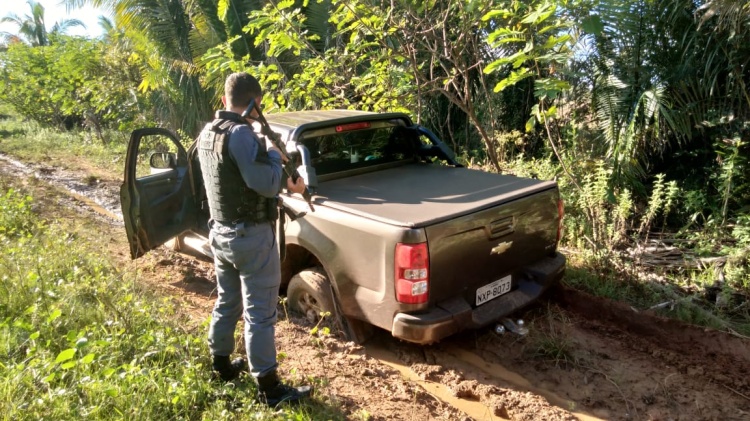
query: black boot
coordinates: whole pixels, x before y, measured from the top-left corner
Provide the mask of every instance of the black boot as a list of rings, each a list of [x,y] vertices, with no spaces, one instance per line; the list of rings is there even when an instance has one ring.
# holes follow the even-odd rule
[[[213,362],[212,366],[215,373],[224,381],[230,381],[236,379],[242,373],[246,373],[249,371],[247,361],[242,358],[237,358],[230,361],[229,356],[221,356],[215,355],[213,358]]]
[[[269,406],[274,407],[285,402],[294,403],[310,395],[311,391],[311,386],[306,386],[292,387],[282,383],[275,370],[265,375],[257,378],[259,393],[259,398]]]

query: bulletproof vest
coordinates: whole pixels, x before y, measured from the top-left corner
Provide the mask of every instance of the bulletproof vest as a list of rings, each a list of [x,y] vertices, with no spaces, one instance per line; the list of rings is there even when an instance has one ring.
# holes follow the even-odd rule
[[[198,147],[200,164],[207,196],[211,218],[224,223],[248,222],[257,223],[273,220],[278,217],[277,198],[265,198],[246,186],[237,164],[230,157],[228,145],[231,140],[231,131],[233,127],[246,123],[239,114],[226,111],[218,111],[214,121],[206,125],[200,135]],[[258,144],[256,162],[270,162],[265,148]]]

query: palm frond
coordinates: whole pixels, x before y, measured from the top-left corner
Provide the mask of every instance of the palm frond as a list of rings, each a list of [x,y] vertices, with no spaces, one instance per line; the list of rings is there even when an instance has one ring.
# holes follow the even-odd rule
[[[100,15],[98,19],[99,26],[102,28],[104,33],[108,34],[115,30],[115,25],[112,19],[102,15]]]
[[[710,0],[698,8],[695,15],[699,16],[701,26],[716,18],[716,29],[720,31],[728,31],[734,36],[743,32],[743,27],[747,25],[750,21],[750,2],[738,0]]]
[[[330,0],[323,0],[321,1],[311,1],[304,10],[304,13],[307,18],[306,25],[310,33],[319,39],[311,41],[311,42],[318,52],[322,52],[329,48],[332,41],[332,35],[333,29],[328,20],[333,6]]]
[[[81,21],[77,19],[65,19],[59,21],[54,24],[50,32],[52,33],[61,34],[65,33],[69,29],[73,27],[81,27],[85,29],[86,25]]]

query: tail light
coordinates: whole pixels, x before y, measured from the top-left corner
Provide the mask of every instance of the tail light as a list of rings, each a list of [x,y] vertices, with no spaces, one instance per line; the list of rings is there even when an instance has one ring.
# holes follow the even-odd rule
[[[559,218],[558,222],[557,235],[556,243],[559,244],[560,240],[561,240],[563,224],[564,208],[564,204],[562,199],[558,199],[558,212]]]
[[[429,259],[427,243],[409,244],[398,243],[396,246],[394,263],[395,269],[395,277],[396,297],[398,302],[409,304],[427,303],[429,290]]]
[[[340,133],[341,132],[364,129],[372,127],[370,122],[357,122],[355,123],[351,123],[342,125],[338,125],[335,127],[335,131]]]

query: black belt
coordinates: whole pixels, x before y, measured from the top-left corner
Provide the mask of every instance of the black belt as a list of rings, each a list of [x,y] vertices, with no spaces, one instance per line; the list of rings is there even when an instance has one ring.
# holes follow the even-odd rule
[[[257,220],[246,217],[244,218],[239,218],[231,221],[217,220],[215,221],[225,226],[231,226],[240,224],[244,224],[246,226],[252,226],[264,224],[273,222],[275,220],[264,219],[266,220]]]

